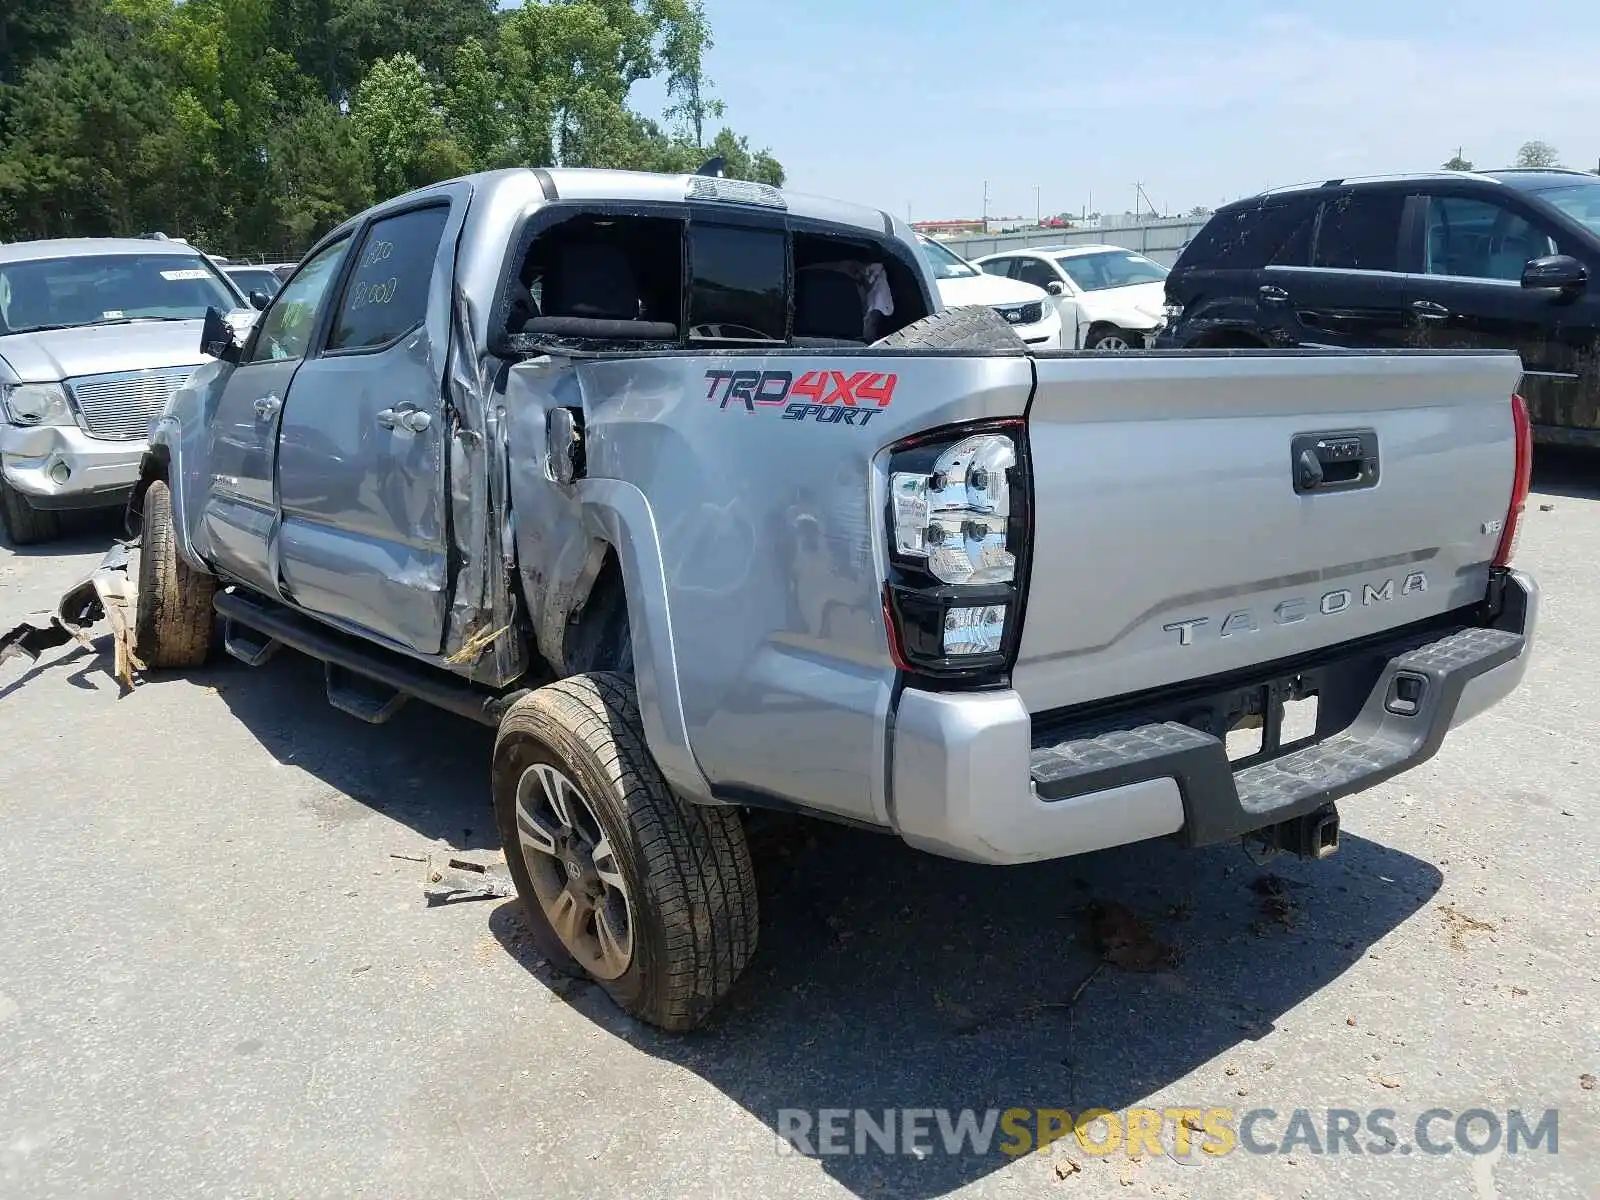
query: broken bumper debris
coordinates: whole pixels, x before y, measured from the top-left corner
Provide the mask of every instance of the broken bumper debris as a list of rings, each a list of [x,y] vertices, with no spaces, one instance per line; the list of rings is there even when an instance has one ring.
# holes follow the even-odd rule
[[[124,688],[132,689],[134,672],[145,669],[133,650],[133,621],[136,595],[128,574],[135,541],[115,542],[91,574],[64,595],[48,625],[25,622],[0,636],[0,664],[15,656],[35,662],[42,653],[74,641],[93,648],[88,632],[103,619],[110,625],[114,644],[114,674]]]

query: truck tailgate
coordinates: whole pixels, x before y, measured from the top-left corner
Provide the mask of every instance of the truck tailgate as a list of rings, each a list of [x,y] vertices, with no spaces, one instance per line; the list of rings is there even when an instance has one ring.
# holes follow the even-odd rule
[[[1098,356],[1042,353],[1036,356],[1037,384],[1028,419],[1034,486],[1034,540],[1024,628],[1013,682],[1035,713],[1245,669],[1424,620],[1482,599],[1512,491],[1516,454],[1511,398],[1522,368],[1513,354],[1246,352]],[[1324,471],[1321,488],[1296,490],[1307,448]],[[1376,444],[1376,469],[1352,467],[1343,454],[1369,456]]]

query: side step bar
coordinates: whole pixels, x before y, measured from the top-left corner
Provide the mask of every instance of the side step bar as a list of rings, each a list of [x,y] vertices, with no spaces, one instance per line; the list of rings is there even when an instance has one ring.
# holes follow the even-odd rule
[[[441,670],[374,647],[285,608],[236,591],[218,592],[213,605],[225,622],[225,646],[231,655],[252,666],[266,662],[281,644],[325,663],[329,702],[337,708],[370,723],[384,723],[411,697],[491,727],[497,727],[504,711],[529,690],[524,688],[501,694],[481,690]]]

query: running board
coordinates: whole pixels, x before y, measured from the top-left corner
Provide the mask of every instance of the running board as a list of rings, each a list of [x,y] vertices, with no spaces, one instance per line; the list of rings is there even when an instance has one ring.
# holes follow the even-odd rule
[[[287,608],[237,590],[217,593],[213,606],[226,622],[225,646],[230,654],[250,665],[259,665],[284,645],[325,663],[328,702],[338,709],[369,723],[385,723],[411,697],[493,728],[498,726],[502,713],[529,690],[524,688],[500,694],[479,689],[444,671],[375,646]]]
[[[282,644],[276,640],[244,625],[228,617],[224,621],[223,644],[225,652],[248,667],[259,667],[272,659]]]

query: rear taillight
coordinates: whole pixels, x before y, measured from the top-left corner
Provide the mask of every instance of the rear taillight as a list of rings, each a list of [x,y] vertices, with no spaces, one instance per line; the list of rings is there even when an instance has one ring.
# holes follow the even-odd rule
[[[1031,526],[1030,486],[1024,422],[1010,420],[949,428],[902,442],[889,450],[889,501],[886,516],[890,570],[886,586],[886,614],[896,664],[913,675],[960,685],[1002,682],[1016,656]]]
[[[1509,565],[1516,551],[1521,519],[1531,487],[1533,447],[1531,424],[1525,399],[1515,393],[1512,398],[1512,409],[1516,450],[1516,463],[1512,492],[1499,543],[1493,562],[1494,567],[1505,567]]]

